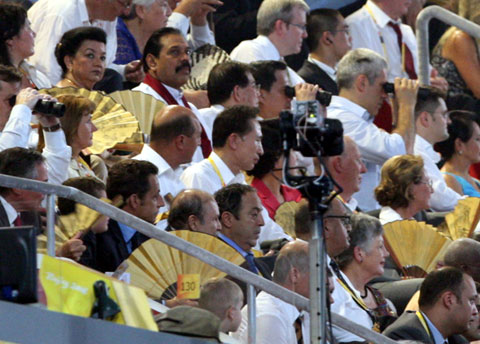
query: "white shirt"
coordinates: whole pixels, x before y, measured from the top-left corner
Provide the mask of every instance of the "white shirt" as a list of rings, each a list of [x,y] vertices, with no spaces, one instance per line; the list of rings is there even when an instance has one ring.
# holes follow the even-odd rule
[[[391,222],[404,220],[401,215],[392,208],[388,206],[383,206],[385,207],[382,207],[380,212],[379,215],[379,219],[382,225],[382,226],[386,224]]]
[[[327,74],[332,80],[336,82],[337,81],[336,70],[336,69],[314,58],[310,55],[309,54],[308,61],[316,65],[317,66]]]
[[[35,42],[35,53],[28,61],[49,78],[52,84],[57,84],[62,78],[62,71],[54,55],[55,48],[63,34],[67,31],[78,27],[87,26],[99,27],[105,31],[107,35],[106,56],[106,64],[109,68],[113,68],[123,75],[124,71],[122,66],[113,65],[117,49],[116,20],[112,21],[108,21],[96,20],[91,22],[89,18],[85,0],[38,0],[28,11],[28,17],[31,23],[32,30],[36,33]]]
[[[213,127],[214,122],[216,118],[225,108],[225,107],[219,104],[215,104],[208,108],[198,109],[199,113],[202,118],[205,125],[204,129],[210,137],[212,137]]]
[[[54,132],[43,132],[45,141],[45,147],[42,154],[45,158],[45,162],[47,169],[49,182],[55,184],[61,184],[67,179],[68,169],[71,156],[71,148],[66,143],[66,139],[63,130],[59,130]],[[31,132],[31,128],[30,123],[32,119],[32,112],[30,108],[23,104],[13,106],[8,120],[4,128],[3,132],[0,132],[0,151],[10,148],[17,147],[27,148],[29,139]]]
[[[388,23],[394,21],[373,2],[369,0],[366,5],[346,18],[346,22],[349,26],[352,39],[352,49],[361,48],[367,48],[376,52],[386,58],[388,65],[388,69],[387,78],[392,83],[395,77],[408,77],[407,73],[403,70],[402,61],[402,56],[395,31]],[[417,45],[415,35],[411,27],[398,21],[402,35],[403,41],[408,47],[413,56],[415,70],[418,71]],[[383,38],[385,43],[385,50],[381,42],[380,33]],[[369,8],[375,19],[374,20],[366,8]]]
[[[1,196],[0,197],[0,202],[2,205],[4,209],[11,227],[12,226],[14,222],[18,216],[18,214],[14,207],[9,203]]]
[[[233,60],[248,63],[259,61],[272,60],[279,61],[283,59],[275,45],[271,42],[269,38],[260,34],[256,39],[243,41],[235,48],[234,48],[230,55]],[[289,84],[294,87],[296,84],[305,82],[295,71],[288,67]]]
[[[164,98],[160,95],[151,87],[145,83],[141,83],[140,85],[132,89],[132,91],[139,91],[151,95],[155,98],[166,104],[168,104]],[[186,106],[182,99],[183,95],[182,91],[171,87],[167,85],[162,83],[174,98],[180,106]],[[198,146],[192,158],[192,162],[199,162],[204,159],[202,151],[201,146]],[[191,109],[196,116],[203,128],[207,125],[204,123],[203,119],[195,105],[188,103]],[[211,143],[211,132],[206,131],[207,136]]]
[[[182,173],[181,178],[182,181],[187,188],[194,188],[203,190],[212,194],[223,187],[221,179],[208,159],[205,159],[200,162],[189,167]],[[266,225],[262,227],[256,248],[258,248],[260,243],[267,240],[272,240],[284,238],[291,240],[291,237],[286,234],[281,227],[272,220],[269,216],[267,211],[264,207],[262,210],[262,215]],[[234,175],[227,165],[223,161],[215,152],[212,152],[210,156],[216,165],[226,186],[235,183],[246,184],[244,174],[240,173]]]
[[[367,211],[375,209],[379,207],[374,197],[374,188],[379,184],[380,178],[380,168],[386,160],[393,156],[406,154],[405,144],[402,137],[397,133],[390,134],[380,129],[373,123],[373,119],[370,115],[367,110],[355,103],[345,98],[333,95],[331,103],[327,110],[327,117],[341,120],[343,127],[345,136],[349,136],[357,144],[367,169],[367,173],[363,174],[360,189],[354,196],[359,202],[359,206],[363,211]]]
[[[256,296],[256,344],[297,344],[297,341],[294,324],[300,313],[296,307],[281,300],[263,291]],[[242,310],[242,320],[239,329],[231,335],[242,343],[248,344],[248,306],[246,305]],[[304,321],[302,321],[302,332],[304,343],[309,343],[309,329]]]
[[[337,277],[333,279],[335,287],[332,295],[334,302],[331,306],[331,311],[347,318],[359,325],[363,326],[369,329],[372,329],[373,323],[367,312],[358,306],[351,296],[340,284]],[[349,342],[354,341],[363,342],[364,339],[334,325],[332,325],[333,335],[338,342]],[[353,285],[345,274],[341,272],[343,278],[359,298],[361,298],[360,293],[353,286]]]
[[[465,198],[449,187],[446,183],[441,172],[436,164],[440,161],[440,154],[435,151],[432,145],[417,133],[415,140],[414,149],[414,154],[422,156],[424,163],[424,168],[428,177],[431,179],[434,192],[431,196],[430,201],[430,207],[435,211],[452,211],[460,199]]]
[[[162,156],[152,149],[149,145],[145,144],[140,154],[134,157],[135,160],[144,160],[153,163],[159,170],[157,177],[159,183],[160,193],[164,199],[165,205],[159,209],[159,214],[165,213],[170,209],[170,205],[166,199],[167,194],[174,197],[179,193],[186,188],[180,178],[182,170],[179,166],[175,171]],[[159,228],[163,230],[167,227],[167,219],[160,221],[155,225]]]
[[[215,38],[213,32],[209,29],[208,23],[203,26],[190,25],[190,19],[181,13],[173,12],[170,16],[167,21],[167,27],[178,28],[186,38],[189,46],[193,50],[194,50],[206,44],[216,45]],[[187,34],[189,29],[190,27],[190,34]]]

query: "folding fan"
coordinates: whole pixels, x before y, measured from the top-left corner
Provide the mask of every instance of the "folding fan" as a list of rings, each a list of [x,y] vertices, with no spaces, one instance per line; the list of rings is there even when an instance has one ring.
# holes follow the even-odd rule
[[[450,213],[445,216],[445,222],[447,231],[445,234],[453,240],[465,237],[471,237],[480,220],[480,198],[476,197],[469,197],[459,201],[453,212]]]
[[[201,283],[213,277],[225,277],[225,273],[187,254],[154,239],[147,241],[135,250],[125,262],[128,266],[126,270],[130,275],[131,284],[141,288],[146,292],[148,296],[154,299],[170,299],[176,296],[176,285],[178,274],[200,274]],[[216,237],[207,234],[185,230],[171,232],[171,234],[190,242],[237,265],[243,264],[244,259],[237,251]]]
[[[423,222],[418,222],[414,220],[403,220],[389,223],[384,225],[384,235],[386,246],[397,266],[403,270],[406,275],[418,277],[418,268],[422,269],[425,274],[435,269],[435,266],[438,260],[442,259],[446,249],[452,241],[448,238],[437,232],[434,227]]]
[[[133,114],[125,110],[123,106],[115,101],[114,99],[99,91],[91,91],[80,88],[67,87],[63,88],[58,88],[44,89],[39,91],[56,97],[62,95],[73,95],[82,96],[91,100],[97,105],[92,116],[92,121],[98,129],[93,135],[93,145],[86,150],[93,154],[100,154],[106,149],[112,148],[115,144],[127,141],[131,143],[141,143],[136,141],[142,140],[141,135],[134,135],[140,131],[138,121]],[[135,136],[134,140],[127,140]]]
[[[130,112],[135,116],[143,133],[150,135],[152,124],[155,116],[162,108],[166,106],[164,103],[156,99],[151,95],[138,91],[125,90],[123,91],[117,91],[108,95],[121,104]]]
[[[287,234],[293,238],[296,238],[295,227],[295,213],[299,207],[299,203],[294,201],[289,201],[283,203],[277,208],[274,219],[276,223],[282,227],[286,234]]]
[[[192,53],[191,60],[191,65],[192,67],[189,79],[186,84],[182,86],[182,89],[201,90],[206,90],[207,81],[211,70],[218,64],[230,60],[229,55],[223,50],[217,46],[206,44],[197,49]]]

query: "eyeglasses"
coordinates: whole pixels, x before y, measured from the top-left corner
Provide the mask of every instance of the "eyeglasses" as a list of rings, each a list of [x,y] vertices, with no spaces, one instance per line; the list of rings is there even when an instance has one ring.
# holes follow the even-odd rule
[[[340,220],[344,226],[349,227],[350,227],[352,223],[351,221],[351,217],[348,215],[328,215],[323,217],[325,218],[323,219],[334,218],[340,219]]]
[[[423,179],[416,182],[414,183],[417,184],[425,184],[429,186],[431,188],[433,187],[433,183],[432,180],[428,178],[429,179],[423,180]]]
[[[296,27],[300,29],[305,32],[307,31],[307,29],[306,25],[297,24],[288,22],[286,22],[287,25],[291,25]]]
[[[255,89],[256,91],[260,91],[261,87],[262,86],[258,83],[252,82],[251,83],[247,83],[249,84],[245,87],[251,87]]]
[[[349,28],[345,28],[343,29],[331,31],[332,34],[334,34],[338,32],[343,32],[347,35],[350,35],[350,30]]]

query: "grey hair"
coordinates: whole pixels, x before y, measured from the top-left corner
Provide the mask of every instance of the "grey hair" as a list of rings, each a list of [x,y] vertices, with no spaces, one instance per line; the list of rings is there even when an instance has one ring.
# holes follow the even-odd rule
[[[296,268],[299,272],[306,273],[309,269],[309,255],[308,250],[298,249],[293,250],[288,250],[285,252],[280,252],[275,262],[273,274],[273,280],[275,283],[282,284],[286,281],[289,273],[292,268]]]
[[[260,6],[257,15],[257,34],[267,36],[274,31],[275,23],[278,20],[288,23],[292,20],[293,14],[293,10],[296,6],[308,12],[309,11],[309,7],[304,0],[264,0]]]
[[[337,82],[339,89],[349,89],[353,87],[354,83],[358,76],[362,75],[366,76],[370,84],[373,84],[380,75],[383,70],[387,69],[387,62],[381,55],[369,49],[363,48],[358,48],[347,53],[339,62],[337,68]]]
[[[350,246],[337,257],[337,262],[340,268],[342,268],[348,265],[353,261],[354,255],[354,248],[358,247],[370,254],[372,248],[373,242],[375,238],[383,234],[383,229],[380,221],[376,218],[369,215],[357,213],[359,214],[351,214],[352,229],[349,234],[350,238]]]
[[[132,0],[132,5],[139,5],[144,6],[148,9],[154,4],[156,0]]]

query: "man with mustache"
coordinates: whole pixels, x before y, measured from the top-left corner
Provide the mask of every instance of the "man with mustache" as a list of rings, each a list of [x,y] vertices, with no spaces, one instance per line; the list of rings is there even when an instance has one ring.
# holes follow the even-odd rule
[[[374,197],[373,190],[378,185],[380,176],[379,171],[383,163],[392,156],[412,153],[415,139],[414,112],[418,83],[412,80],[395,78],[395,96],[393,106],[397,110],[393,117],[397,119],[392,135],[380,129],[372,122],[387,95],[384,90],[384,86],[387,81],[387,64],[384,58],[371,50],[360,48],[347,53],[340,61],[337,68],[337,81],[339,89],[339,96],[333,96],[330,105],[327,110],[327,117],[341,120],[344,131],[344,135],[348,136],[356,143],[365,162],[367,171],[363,176],[359,191],[354,196],[359,202],[358,206],[365,211],[376,209],[378,205]]]
[[[192,160],[194,162],[198,162],[209,156],[212,150],[211,143],[211,139],[207,134],[204,128],[206,127],[196,107],[185,99],[181,87],[188,81],[191,69],[190,60],[191,50],[181,31],[173,28],[166,27],[154,32],[146,43],[142,60],[143,66],[146,76],[143,82],[133,90],[140,91],[149,94],[168,105],[179,105],[191,109],[201,124],[201,144],[194,153]]]

